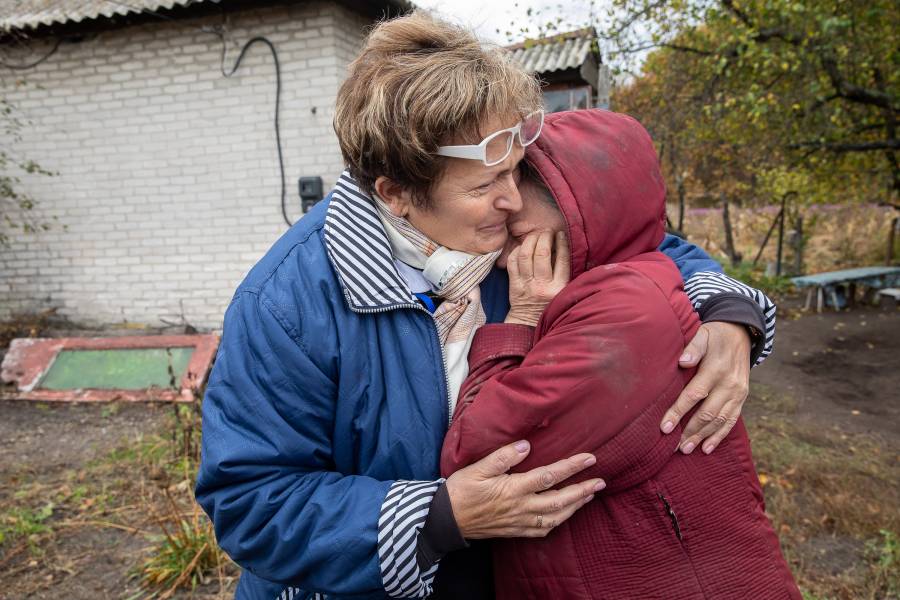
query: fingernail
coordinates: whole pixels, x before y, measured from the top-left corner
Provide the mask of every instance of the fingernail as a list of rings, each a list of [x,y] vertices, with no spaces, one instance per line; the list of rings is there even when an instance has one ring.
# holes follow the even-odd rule
[[[709,454],[715,449],[715,445],[711,443],[706,445],[703,448],[703,452],[708,455]]]
[[[594,491],[597,492],[601,491],[606,488],[606,484],[605,481],[599,481],[594,487]]]
[[[691,361],[692,355],[689,353],[683,353],[679,359],[679,362],[687,362]]]
[[[584,503],[585,505],[594,499],[594,495],[592,494],[585,498]]]
[[[689,454],[694,450],[695,446],[694,442],[689,442],[683,446],[682,451],[685,454]]]
[[[515,444],[515,449],[520,453],[524,453],[528,451],[529,447],[529,443],[526,441],[520,441]]]
[[[668,434],[672,432],[673,431],[675,426],[673,422],[669,421],[667,421],[662,425],[662,430],[664,434]]]
[[[590,456],[589,458],[585,459],[584,464],[585,467],[593,466],[596,462],[596,457],[594,456]]]

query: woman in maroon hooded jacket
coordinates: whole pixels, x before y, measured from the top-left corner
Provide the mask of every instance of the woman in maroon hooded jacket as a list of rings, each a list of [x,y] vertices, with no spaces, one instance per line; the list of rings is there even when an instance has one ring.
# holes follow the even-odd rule
[[[469,356],[470,367],[443,450],[442,469],[445,476],[480,459],[502,444],[527,439],[534,449],[513,471],[524,471],[575,452],[592,452],[598,461],[578,478],[603,477],[609,488],[564,524],[537,523],[553,531],[544,538],[498,540],[493,543],[497,598],[650,599],[800,599],[766,514],[746,431],[741,421],[713,454],[678,454],[678,436],[663,436],[657,424],[694,373],[678,368],[678,356],[701,324],[683,289],[678,269],[657,248],[664,234],[665,192],[655,152],[647,132],[631,117],[603,111],[579,111],[548,116],[541,137],[527,149],[526,160],[553,198],[542,200],[523,191],[523,211],[508,224],[512,238],[545,230],[540,237],[532,235],[509,256],[511,311],[506,323],[486,325],[477,332]],[[538,287],[551,294],[566,285],[536,319],[544,303],[532,301]],[[555,266],[547,256],[554,242],[548,231],[557,231]]]

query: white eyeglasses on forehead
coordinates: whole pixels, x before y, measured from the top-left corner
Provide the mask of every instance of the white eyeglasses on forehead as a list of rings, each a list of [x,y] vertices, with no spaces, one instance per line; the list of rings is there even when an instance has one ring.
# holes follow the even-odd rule
[[[485,166],[494,166],[504,161],[511,153],[514,139],[518,138],[519,144],[524,147],[534,142],[539,136],[543,127],[544,110],[538,110],[526,116],[523,120],[513,127],[495,132],[486,137],[479,145],[472,145],[440,146],[435,154],[443,156],[475,160],[481,160]]]

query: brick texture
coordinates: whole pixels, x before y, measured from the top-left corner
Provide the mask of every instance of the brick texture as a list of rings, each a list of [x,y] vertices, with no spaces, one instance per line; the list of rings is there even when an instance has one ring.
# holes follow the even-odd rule
[[[221,24],[219,16],[173,22],[165,21],[105,32],[76,44],[64,43],[53,57],[32,70],[14,72],[0,67],[0,91],[26,123],[14,151],[59,174],[53,177],[24,175],[21,188],[38,202],[30,217],[51,224],[50,230],[29,234],[13,233],[9,247],[0,248],[0,317],[54,307],[74,321],[108,325],[123,321],[160,325],[160,319],[176,319],[182,310],[187,321],[199,328],[217,330],[236,284],[286,228],[280,212],[280,181],[274,131],[275,70],[270,51],[262,44],[253,45],[237,74],[227,80],[221,73],[221,43],[217,37],[198,28]],[[282,67],[281,128],[286,176],[288,213],[292,220],[300,216],[297,177],[319,175],[329,189],[343,168],[332,126],[335,93],[369,23],[365,18],[330,2],[309,2],[297,6],[246,11],[228,16],[228,70],[245,40],[264,34],[276,45]]]

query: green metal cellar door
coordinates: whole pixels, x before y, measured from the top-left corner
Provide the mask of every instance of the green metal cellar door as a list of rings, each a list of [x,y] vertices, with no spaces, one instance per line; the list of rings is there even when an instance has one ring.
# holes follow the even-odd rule
[[[150,387],[171,388],[180,388],[183,376],[194,350],[193,346],[165,348],[87,350],[64,350],[59,353],[37,387],[48,390],[93,389],[117,389],[136,390]]]

